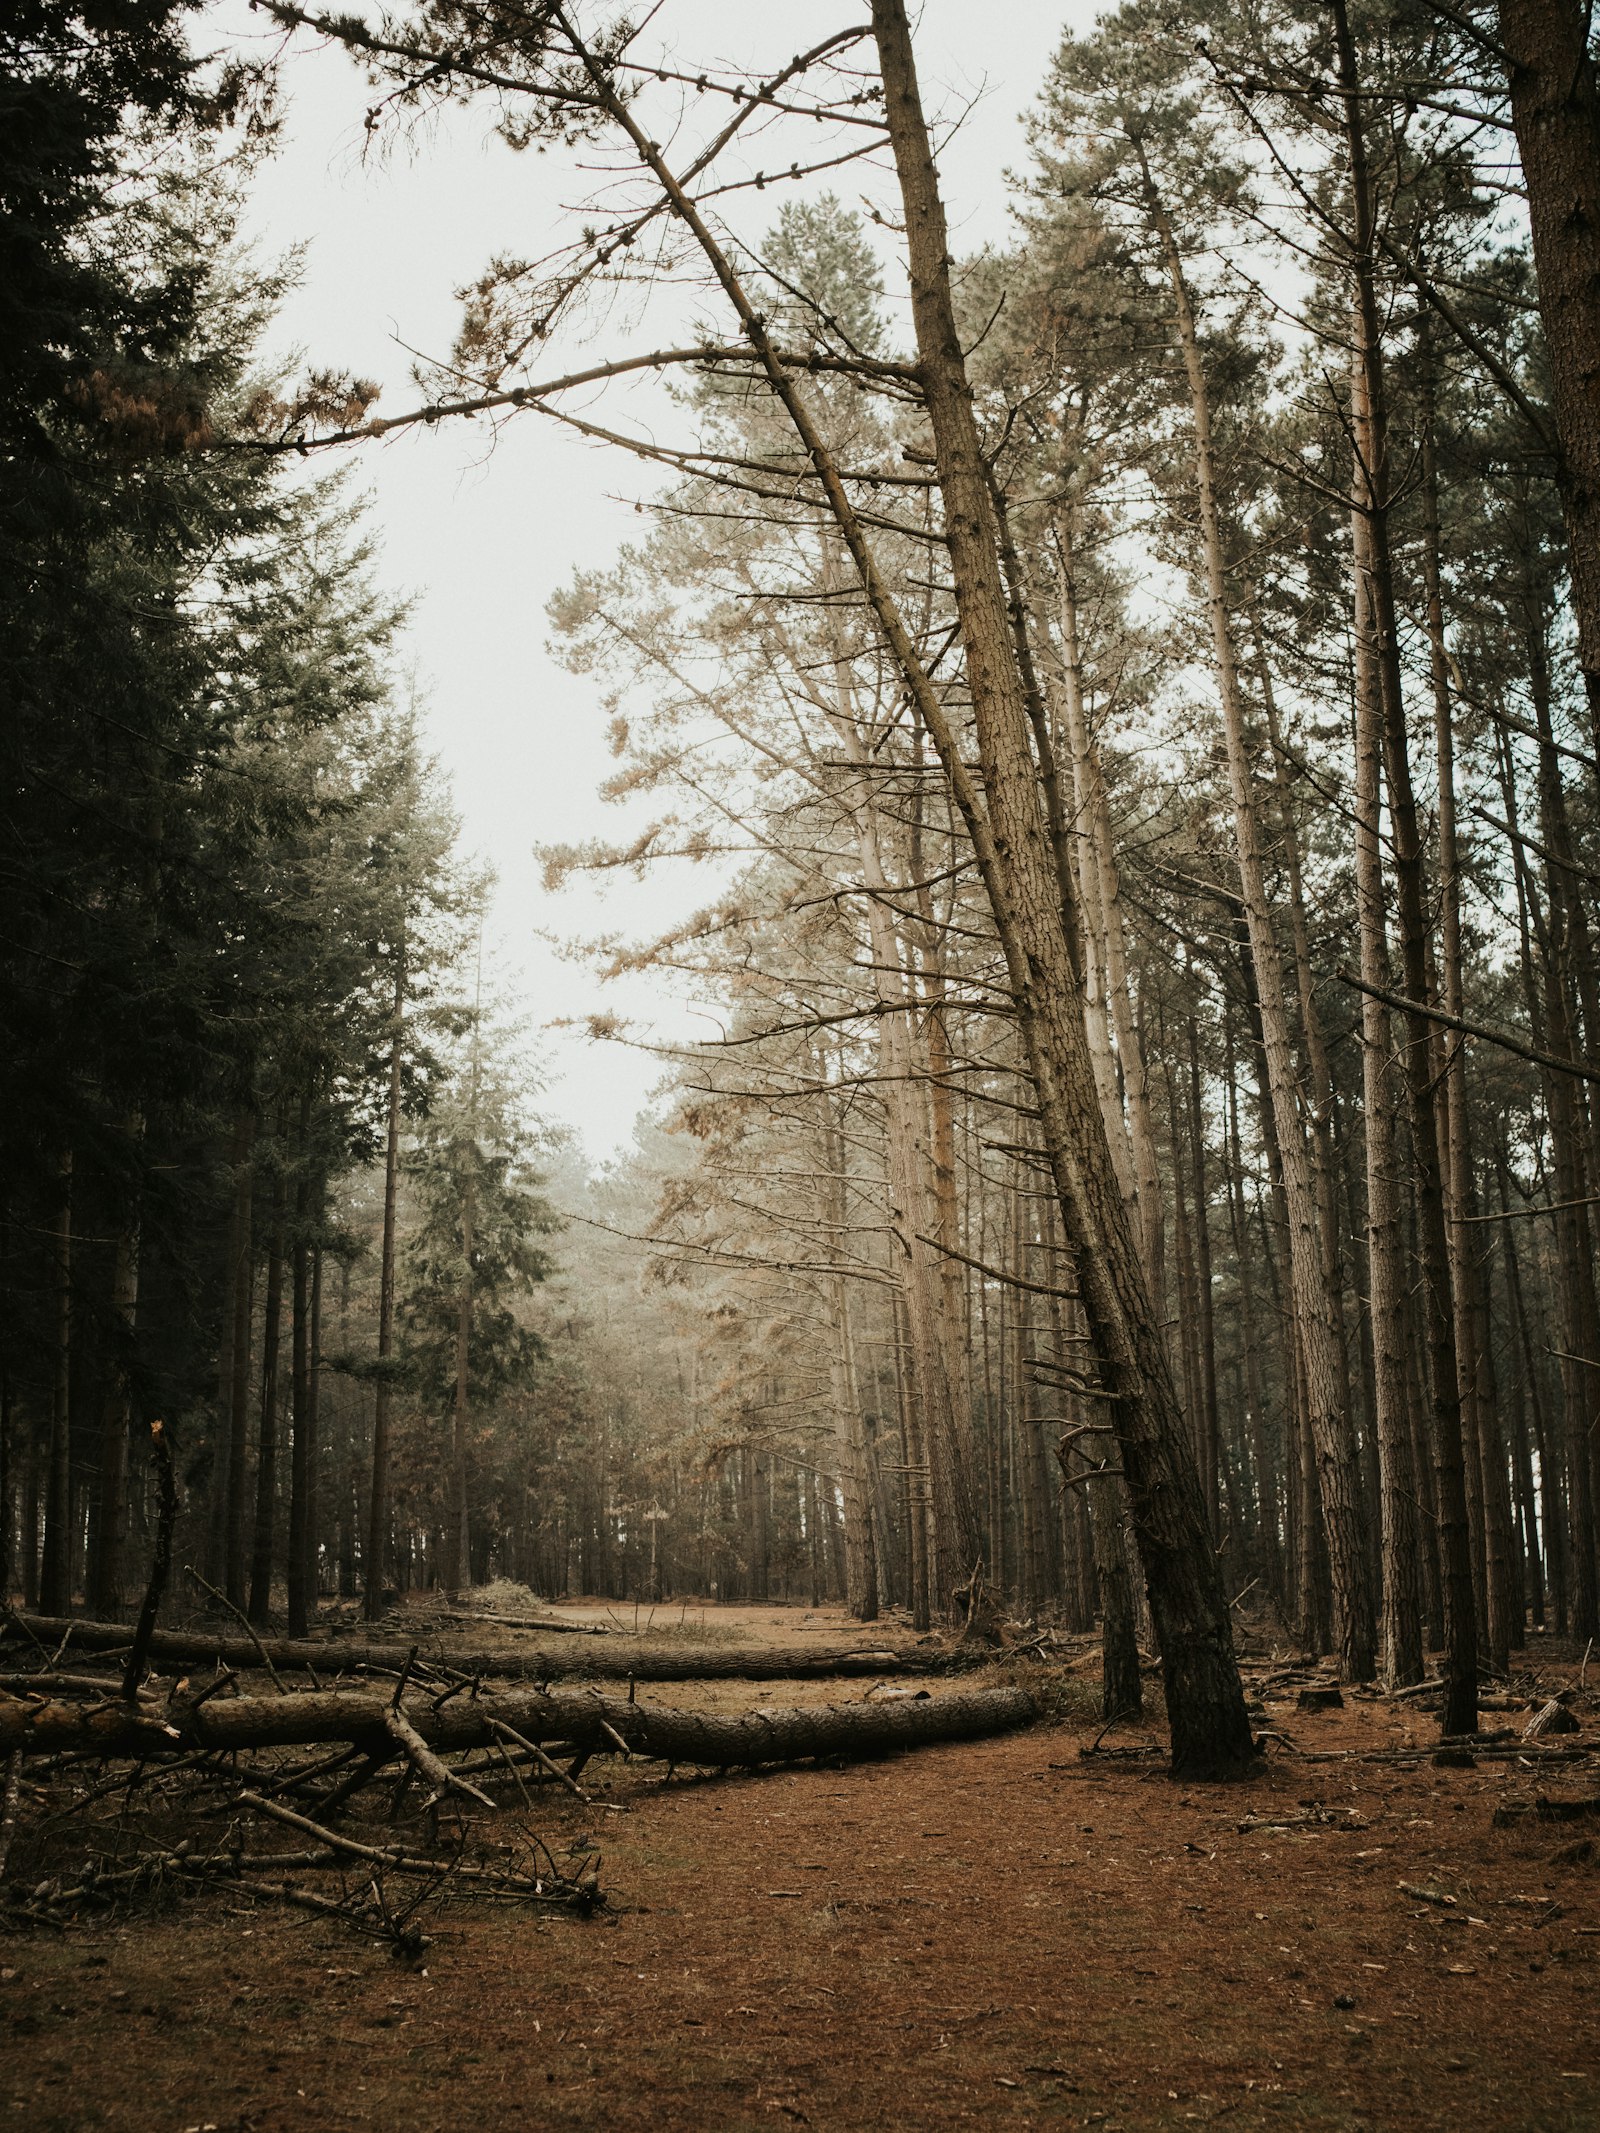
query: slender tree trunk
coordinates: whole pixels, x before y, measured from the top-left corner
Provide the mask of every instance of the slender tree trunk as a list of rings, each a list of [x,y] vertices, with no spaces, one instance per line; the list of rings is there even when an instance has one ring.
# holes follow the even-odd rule
[[[1274,1600],[1282,1607],[1285,1595],[1276,1462],[1271,1452],[1255,1327],[1256,1299],[1250,1277],[1249,1237],[1244,1200],[1244,1170],[1238,1121],[1239,1106],[1236,1069],[1230,1028],[1227,1068],[1228,1142],[1227,1178],[1230,1231],[1233,1249],[1244,1384],[1245,1414],[1256,1484],[1257,1546],[1263,1579]]]
[[[1532,242],[1551,388],[1551,408],[1560,445],[1558,476],[1571,559],[1572,597],[1596,743],[1600,754],[1600,81],[1589,42],[1593,9],[1583,0],[1498,0],[1498,40],[1508,63],[1512,115],[1526,184]]]
[[[879,1610],[878,1577],[874,1544],[868,1454],[858,1385],[848,1283],[841,1273],[829,1278],[832,1323],[829,1362],[839,1486],[843,1501],[845,1596],[846,1608],[858,1621],[876,1621]],[[844,1142],[830,1111],[835,1099],[823,1088],[822,1099],[828,1109],[821,1138],[820,1216],[831,1259],[841,1259],[847,1246],[849,1230]]]
[[[228,1449],[224,1522],[223,1588],[227,1598],[238,1609],[246,1602],[249,1414],[254,1278],[253,1201],[254,1148],[257,1126],[254,1108],[245,1108],[236,1117],[231,1153],[233,1160],[233,1203],[230,1217],[227,1307],[232,1317],[227,1394]]]
[[[951,298],[948,237],[920,101],[904,0],[873,0],[872,19],[906,220],[913,310],[927,410],[933,434],[987,810],[978,808],[949,727],[903,631],[864,545],[856,560],[976,840],[1039,1100],[1044,1137],[1122,1452],[1163,1656],[1175,1773],[1191,1775],[1247,1769],[1255,1755],[1233,1650],[1232,1624],[1156,1316],[1118,1187],[1094,1091],[1048,832],[1042,816],[1025,703],[1009,626],[983,461]]]
[[[92,1614],[112,1619],[121,1608],[123,1551],[126,1538],[130,1431],[132,1426],[135,1323],[139,1272],[139,1242],[135,1216],[131,1209],[118,1230],[112,1281],[110,1323],[111,1351],[101,1417],[97,1483],[93,1499],[85,1594]]]
[[[1154,1308],[1116,1184],[1082,1032],[1081,1005],[1048,826],[1042,808],[1029,712],[999,559],[997,527],[953,308],[948,236],[920,98],[904,0],[873,0],[872,21],[906,221],[913,313],[977,740],[982,797],[800,386],[773,346],[762,317],[699,211],[593,54],[583,60],[597,98],[663,189],[672,210],[700,246],[807,454],[893,659],[937,753],[973,845],[1003,950],[1070,1249],[1078,1265],[1095,1349],[1119,1438],[1152,1606],[1161,1638],[1175,1775],[1233,1775],[1253,1767],[1255,1755],[1233,1648],[1232,1626]]]
[[[1526,1577],[1525,1605],[1531,1610],[1533,1622],[1543,1629],[1546,1615],[1546,1544],[1540,1532],[1539,1512],[1534,1486],[1529,1424],[1531,1412],[1535,1441],[1544,1442],[1541,1392],[1523,1303],[1519,1263],[1510,1222],[1504,1219],[1511,1212],[1504,1151],[1497,1141],[1494,1158],[1498,1205],[1503,1221],[1498,1225],[1500,1249],[1504,1259],[1507,1302],[1512,1323],[1511,1355],[1515,1403],[1513,1441]]]
[[[1600,1632],[1600,1589],[1595,1522],[1595,1470],[1600,1434],[1600,1307],[1589,1196],[1600,1173],[1600,1139],[1592,1114],[1587,1120],[1580,1085],[1570,1076],[1547,1071],[1544,1077],[1559,1212],[1555,1218],[1564,1313],[1562,1375],[1565,1414],[1568,1520],[1567,1561],[1574,1633],[1587,1638]],[[1551,721],[1552,690],[1542,621],[1525,595],[1531,692],[1538,731],[1540,828],[1545,849],[1544,1007],[1546,1044],[1558,1055],[1577,1061],[1586,1056],[1581,1031],[1600,1031],[1600,992],[1585,892],[1574,854],[1571,827]]]
[[[1390,1078],[1394,1067],[1389,1011],[1371,989],[1361,994],[1362,1084],[1366,1168],[1368,1308],[1373,1354],[1375,1426],[1378,1442],[1382,1536],[1381,1666],[1384,1680],[1398,1686],[1422,1679],[1423,1666],[1405,1301],[1407,1278],[1401,1228],[1401,1201]],[[1386,991],[1390,985],[1380,827],[1382,738],[1377,679],[1364,607],[1355,635],[1356,877],[1360,969],[1364,986]],[[1357,600],[1365,603],[1365,575],[1357,569]],[[1364,523],[1355,518],[1355,539],[1364,544]]]
[[[1252,615],[1258,677],[1279,806],[1279,834],[1283,851],[1301,1033],[1304,1045],[1314,1189],[1321,1233],[1325,1275],[1341,1355],[1350,1353],[1345,1320],[1337,1187],[1338,1166],[1334,1142],[1334,1090],[1311,953],[1299,828],[1291,794],[1270,663],[1258,620]]]
[[[1107,998],[1112,1012],[1133,1159],[1140,1239],[1150,1294],[1158,1303],[1164,1292],[1164,1211],[1144,1049],[1136,1018],[1127,959],[1119,870],[1116,861],[1110,806],[1098,745],[1089,727],[1083,692],[1082,663],[1070,521],[1063,516],[1055,522],[1060,574],[1060,623],[1063,694],[1078,821],[1086,825],[1093,853],[1092,872],[1096,890],[1095,904],[1102,935]]]
[[[749,1572],[749,1590],[751,1599],[764,1602],[770,1598],[771,1541],[769,1461],[760,1449],[752,1445],[746,1447],[743,1460],[748,1524]]]
[[[835,660],[837,698],[831,718],[858,782],[849,806],[862,875],[874,989],[879,1003],[878,1038],[887,1139],[887,1177],[912,1349],[912,1386],[919,1407],[918,1432],[928,1457],[933,1529],[930,1539],[930,1605],[948,1611],[955,1589],[982,1565],[983,1549],[965,1433],[960,1431],[948,1363],[953,1342],[946,1316],[952,1293],[946,1287],[934,1235],[939,1216],[928,1137],[928,1108],[918,1061],[912,992],[891,908],[891,891],[882,852],[878,812],[866,775],[868,767],[854,710],[848,669],[841,653]]]
[[[1479,1338],[1481,1276],[1476,1265],[1469,1219],[1475,1210],[1464,1038],[1447,1029],[1440,1033],[1446,1125],[1445,1174],[1451,1278],[1465,1458],[1470,1477],[1476,1474],[1483,1549],[1483,1619],[1490,1667],[1499,1674],[1507,1669],[1514,1627],[1520,1628],[1520,1602],[1513,1622],[1510,1509],[1505,1452],[1489,1382],[1490,1356]],[[1439,490],[1433,431],[1433,372],[1431,350],[1424,361],[1426,405],[1422,439],[1424,576],[1435,730],[1439,864],[1441,1003],[1446,1013],[1459,1019],[1465,1013],[1461,907],[1461,875],[1456,816],[1454,729],[1440,567]]]
[[[0,1601],[8,1604],[14,1588],[16,1560],[13,1539],[16,1421],[9,1364],[9,1344],[0,1339]],[[0,1227],[0,1239],[5,1231]]]
[[[284,1249],[284,1189],[282,1175],[282,1134],[280,1130],[276,1150],[263,1329],[255,1514],[248,1607],[249,1622],[259,1628],[270,1620],[275,1545],[280,1343]]]
[[[290,1494],[286,1574],[288,1632],[291,1637],[305,1637],[308,1625],[306,1570],[309,1552],[309,1497],[311,1462],[310,1277],[312,1196],[309,1133],[313,1098],[308,1088],[300,1105],[297,1170],[290,1249],[291,1295],[291,1407]]]
[[[321,1369],[324,1258],[320,1244],[313,1247],[311,1263],[307,1411],[308,1439],[305,1482],[304,1587],[308,1616],[314,1620],[318,1610],[321,1551],[320,1463],[322,1448]]]
[[[1333,1583],[1334,1637],[1345,1679],[1368,1680],[1374,1671],[1375,1655],[1356,1441],[1347,1400],[1347,1375],[1327,1272],[1309,1155],[1299,1109],[1279,947],[1267,894],[1255,783],[1227,598],[1227,563],[1215,482],[1210,399],[1187,282],[1170,221],[1147,167],[1145,181],[1149,213],[1165,255],[1188,385],[1195,436],[1195,465],[1209,617],[1230,780],[1243,907],[1256,979],[1268,1087],[1276,1117],[1289,1234],[1290,1284]]]
[[[1178,1305],[1179,1348],[1185,1412],[1189,1416],[1198,1474],[1204,1436],[1203,1407],[1197,1337],[1199,1312],[1194,1252],[1188,1198],[1188,1167],[1184,1161],[1182,1117],[1170,1058],[1164,1061],[1163,1077],[1165,1082],[1172,1157],[1172,1181]],[[1202,1495],[1207,1495],[1203,1478]]]
[[[1406,994],[1417,1006],[1406,1014],[1405,1064],[1411,1111],[1412,1143],[1445,1613],[1447,1689],[1444,1731],[1471,1734],[1477,1727],[1477,1640],[1458,1372],[1433,1057],[1433,1029],[1426,1012],[1429,988],[1427,899],[1420,830],[1411,779],[1389,528],[1390,474],[1385,382],[1374,261],[1374,211],[1366,156],[1365,115],[1345,0],[1332,0],[1350,170],[1355,345],[1352,379],[1356,511],[1364,529],[1356,564],[1365,579],[1365,609],[1382,708],[1384,754]]]
[[[60,1157],[58,1209],[53,1241],[54,1326],[51,1353],[51,1401],[46,1466],[45,1524],[39,1594],[45,1611],[62,1617],[70,1612],[72,1552],[71,1375],[73,1324],[72,1196],[73,1161],[70,1149]]]
[[[1190,1141],[1194,1198],[1195,1274],[1198,1306],[1197,1325],[1200,1400],[1199,1459],[1202,1485],[1214,1539],[1222,1538],[1218,1490],[1221,1470],[1221,1444],[1216,1355],[1212,1258],[1202,1096],[1196,1018],[1188,1015]]]
[[[468,1160],[461,1215],[462,1281],[456,1312],[454,1384],[446,1465],[446,1523],[441,1575],[446,1590],[455,1594],[471,1577],[468,1489],[468,1437],[470,1426],[470,1364],[473,1311],[473,1256],[475,1244],[475,1177],[476,1143],[474,1138]]]
[[[397,950],[388,1079],[376,1372],[370,1487],[363,1567],[364,1580],[363,1613],[369,1622],[382,1615],[384,1602],[389,1485],[391,1384],[395,1307],[396,1226],[403,1083],[404,1022],[408,958],[403,941]]]

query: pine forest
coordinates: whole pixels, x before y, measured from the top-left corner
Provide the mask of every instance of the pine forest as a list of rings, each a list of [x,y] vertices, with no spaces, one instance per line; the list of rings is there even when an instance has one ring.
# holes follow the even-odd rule
[[[0,2095],[31,2129],[896,2126],[1577,2127],[1600,2123],[1600,340],[1600,30],[1578,0],[1012,0],[996,25],[966,0],[749,10],[718,0],[406,0],[346,14],[300,0],[13,0],[0,23],[0,1876]]]

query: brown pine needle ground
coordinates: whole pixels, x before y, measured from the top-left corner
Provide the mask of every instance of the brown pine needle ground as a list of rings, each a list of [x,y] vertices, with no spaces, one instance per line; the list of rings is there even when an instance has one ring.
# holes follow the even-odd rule
[[[1492,1823],[1497,1804],[1597,1791],[1594,1765],[1537,1771],[1485,1760],[1468,1769],[1304,1761],[1281,1751],[1254,1785],[1183,1790],[1143,1763],[1080,1758],[1098,1728],[1072,1724],[860,1766],[662,1785],[658,1766],[615,1772],[603,1797],[625,1814],[542,1795],[539,1822],[558,1856],[598,1843],[614,1916],[586,1923],[453,1903],[432,1918],[424,1971],[410,1970],[338,1927],[217,1891],[185,1897],[170,1911],[13,1938],[0,1961],[0,2123],[43,2133],[104,2126],[135,2132],[498,2133],[498,2128],[689,2129],[1097,2126],[1576,2128],[1600,2125],[1600,1821]],[[1287,1694],[1269,1718],[1303,1750],[1387,1748],[1431,1737],[1432,1719],[1382,1702],[1303,1714]],[[753,1701],[818,1693],[809,1684],[753,1692]]]

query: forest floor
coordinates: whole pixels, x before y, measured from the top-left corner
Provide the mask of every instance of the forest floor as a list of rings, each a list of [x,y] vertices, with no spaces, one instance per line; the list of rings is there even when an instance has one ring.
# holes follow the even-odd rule
[[[1600,1819],[1493,1821],[1502,1804],[1594,1795],[1593,1764],[1535,1771],[1510,1761],[1456,1768],[1308,1758],[1430,1740],[1438,1720],[1384,1699],[1302,1712],[1292,1689],[1265,1706],[1278,1742],[1256,1781],[1224,1788],[1174,1786],[1142,1748],[1157,1732],[1123,1728],[1085,1757],[1100,1729],[1085,1717],[867,1764],[663,1782],[660,1765],[610,1766],[592,1806],[542,1792],[537,1824],[559,1860],[602,1849],[609,1908],[585,1922],[452,1901],[430,1916],[421,1966],[408,1967],[341,1926],[216,1892],[186,1894],[167,1910],[14,1937],[0,1952],[0,2124],[40,2133],[104,2126],[136,2133],[497,2133],[505,2129],[900,2129],[950,2125],[1144,2127],[1600,2128]],[[663,1684],[651,1696],[721,1704],[856,1698],[868,1682]],[[815,1631],[863,1642],[840,1614],[720,1608],[702,1627],[787,1642]],[[1541,1647],[1527,1662],[1547,1691],[1576,1677],[1565,1656]]]

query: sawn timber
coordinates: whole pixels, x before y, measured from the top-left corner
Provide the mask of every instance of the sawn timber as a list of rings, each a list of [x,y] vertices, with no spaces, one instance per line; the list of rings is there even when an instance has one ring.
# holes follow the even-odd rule
[[[437,1708],[421,1698],[407,1702],[404,1716],[432,1751],[447,1752],[490,1746],[498,1723],[532,1742],[558,1742],[598,1756],[619,1751],[709,1768],[753,1767],[829,1755],[866,1756],[941,1741],[984,1737],[1032,1723],[1040,1714],[1032,1697],[1020,1687],[1004,1686],[925,1697],[715,1713],[629,1700],[597,1691],[521,1691],[452,1699]],[[88,1754],[112,1758],[141,1758],[198,1747],[219,1752],[341,1742],[396,1753],[387,1721],[393,1698],[364,1689],[336,1688],[268,1697],[214,1697],[195,1708],[176,1698],[170,1708],[111,1701],[98,1705],[0,1698],[0,1755]]]
[[[545,1646],[524,1642],[491,1650],[439,1649],[433,1661],[458,1674],[542,1681],[565,1677],[650,1681],[811,1678],[933,1671],[947,1655],[861,1646],[823,1650],[800,1646],[689,1645],[648,1639],[584,1637]],[[260,1669],[264,1657],[277,1669],[331,1675],[366,1668],[399,1672],[415,1650],[429,1659],[428,1642],[259,1639],[233,1632],[157,1629],[150,1640],[150,1658],[190,1666],[219,1661],[237,1670]],[[21,1614],[0,1621],[0,1639],[22,1644],[24,1631],[49,1648],[80,1652],[123,1650],[133,1643],[133,1627],[84,1619]]]

